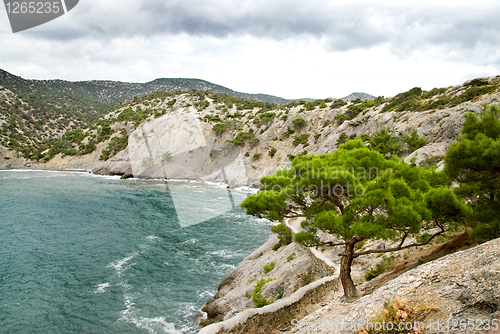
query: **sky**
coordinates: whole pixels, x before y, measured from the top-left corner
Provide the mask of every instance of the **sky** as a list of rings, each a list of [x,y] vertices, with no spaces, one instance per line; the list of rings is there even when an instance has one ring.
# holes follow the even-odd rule
[[[500,5],[497,0],[454,1],[434,0],[404,1],[242,0],[81,0],[75,8],[59,18],[40,26],[13,35],[5,9],[0,8],[0,68],[27,79],[106,80],[145,82],[160,78],[196,78],[206,80],[244,93],[263,93],[288,98],[338,98],[354,92],[362,92],[389,97],[417,86],[425,90],[460,84],[469,79],[500,74]]]

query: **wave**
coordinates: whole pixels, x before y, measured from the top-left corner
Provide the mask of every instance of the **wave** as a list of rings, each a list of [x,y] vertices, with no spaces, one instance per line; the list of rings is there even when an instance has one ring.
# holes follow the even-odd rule
[[[106,292],[106,288],[109,288],[111,286],[110,284],[106,282],[106,283],[99,284],[94,291],[95,294],[102,293]]]
[[[123,266],[128,264],[128,260],[129,261],[137,255],[139,254],[138,252],[134,252],[133,254],[124,258],[123,259],[111,262],[107,267],[111,267],[115,269],[117,273],[118,276],[121,276],[124,271],[128,269],[128,268],[123,269]]]

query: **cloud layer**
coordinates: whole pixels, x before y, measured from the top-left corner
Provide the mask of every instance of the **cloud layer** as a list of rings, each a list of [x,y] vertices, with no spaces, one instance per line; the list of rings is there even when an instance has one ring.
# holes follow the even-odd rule
[[[137,66],[148,58],[140,59],[137,50],[130,51],[131,44],[144,48],[144,55],[157,60],[160,52],[165,58],[188,65],[183,59],[191,57],[193,68],[202,63],[209,67],[218,67],[216,58],[225,59],[231,50],[236,57],[248,51],[249,44],[266,52],[274,45],[278,45],[282,52],[300,58],[309,49],[335,60],[337,55],[363,51],[367,60],[375,66],[378,62],[371,58],[374,49],[384,49],[388,55],[402,61],[411,61],[417,59],[431,59],[448,64],[452,63],[477,73],[482,71],[487,74],[500,68],[500,33],[499,7],[495,1],[433,1],[425,0],[409,4],[393,1],[358,1],[342,3],[336,1],[258,0],[140,0],[86,0],[81,2],[74,10],[60,19],[35,29],[30,33],[4,38],[0,45],[11,46],[12,50],[0,52],[0,64],[14,58],[16,51],[14,46],[32,42],[42,48],[55,49],[76,55],[96,66],[100,64]],[[119,54],[103,49],[111,46],[124,52]],[[6,26],[6,18],[0,17],[0,25]],[[308,65],[296,64],[298,68]],[[214,62],[206,64],[211,58]],[[351,62],[350,67],[357,65]]]

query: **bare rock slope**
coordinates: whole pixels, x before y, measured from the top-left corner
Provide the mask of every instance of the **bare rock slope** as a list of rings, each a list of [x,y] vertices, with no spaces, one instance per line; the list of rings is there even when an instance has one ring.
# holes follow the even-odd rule
[[[393,280],[388,282],[371,295],[367,295],[352,303],[344,303],[336,300],[317,311],[304,318],[290,328],[292,333],[308,334],[313,333],[353,333],[353,329],[333,329],[334,325],[342,323],[350,323],[360,324],[367,320],[371,320],[386,302],[392,303],[396,297],[401,298],[406,298],[410,306],[421,309],[424,316],[421,320],[429,333],[487,333],[500,327],[500,239],[496,239],[470,249],[452,254],[420,266],[405,273]],[[470,318],[474,323],[464,330],[460,326],[469,321]]]
[[[384,129],[397,136],[409,134],[416,129],[419,136],[427,139],[428,143],[405,160],[419,164],[432,157],[437,162],[442,161],[447,148],[459,135],[465,112],[480,113],[484,103],[500,103],[500,93],[493,91],[452,107],[419,111],[388,111],[383,108],[387,103],[365,109],[352,119],[343,121],[336,116],[347,114],[352,103],[337,108],[332,101],[308,110],[301,105],[282,107],[267,112],[273,120],[266,123],[259,108],[240,112],[235,105],[228,109],[214,101],[209,101],[208,107],[202,110],[195,108],[196,102],[187,94],[177,95],[175,104],[167,107],[166,100],[158,103],[158,107],[166,110],[165,115],[147,120],[129,134],[129,148],[118,158],[95,164],[93,171],[97,173],[126,173],[131,169],[135,176],[146,178],[164,177],[226,182],[231,186],[258,186],[260,178],[291,166],[290,155],[302,154],[305,150],[308,154],[322,154],[334,151],[342,134],[349,136],[374,135]],[[443,97],[458,97],[465,92],[470,83],[450,88],[445,92],[429,100],[429,104]],[[217,134],[213,129],[214,123],[210,119],[236,120],[227,130]],[[242,139],[238,145],[227,144],[237,138],[237,133],[246,133],[251,139]],[[306,122],[298,128],[294,121],[301,118]],[[499,78],[488,78],[491,85],[498,84]],[[302,141],[295,140],[302,135]],[[274,148],[275,154],[269,153]]]

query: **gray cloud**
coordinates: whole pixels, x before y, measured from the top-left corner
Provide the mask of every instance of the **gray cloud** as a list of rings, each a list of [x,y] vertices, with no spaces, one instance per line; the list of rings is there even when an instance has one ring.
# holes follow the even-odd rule
[[[17,34],[6,31],[0,43],[0,68],[31,78],[63,78],[75,80],[106,79],[129,81],[147,81],[159,77],[198,77],[244,91],[270,93],[287,97],[306,96],[339,96],[362,90],[378,95],[394,94],[417,85],[429,88],[457,83],[484,74],[495,75],[500,69],[500,25],[497,5],[478,0],[472,5],[455,4],[444,7],[442,0],[423,0],[409,4],[396,4],[394,0],[385,0],[376,4],[346,3],[338,4],[324,0],[299,1],[295,0],[164,0],[82,0],[70,13],[45,25]],[[8,31],[7,17],[0,14],[0,24]]]
[[[281,40],[301,36],[325,40],[325,47],[330,51],[346,51],[354,49],[366,49],[376,46],[388,44],[392,53],[401,58],[408,57],[416,51],[436,46],[443,47],[448,51],[455,51],[460,57],[469,57],[481,45],[481,50],[475,58],[480,65],[489,62],[500,63],[495,51],[500,41],[500,23],[498,6],[491,4],[460,5],[447,7],[427,5],[418,6],[386,4],[380,5],[358,3],[339,5],[322,1],[279,1],[217,0],[213,1],[199,0],[168,0],[164,1],[150,0],[137,1],[127,0],[104,1],[88,0],[80,3],[65,19],[58,22],[60,28],[56,34],[46,34],[45,39],[66,40],[87,38],[105,40],[138,36],[149,38],[158,36],[181,35],[222,38],[248,35],[260,39]]]

